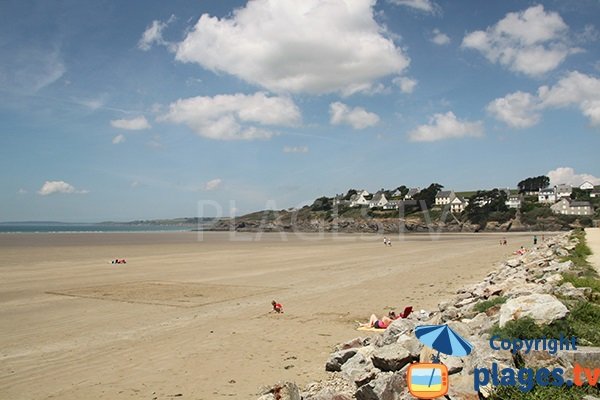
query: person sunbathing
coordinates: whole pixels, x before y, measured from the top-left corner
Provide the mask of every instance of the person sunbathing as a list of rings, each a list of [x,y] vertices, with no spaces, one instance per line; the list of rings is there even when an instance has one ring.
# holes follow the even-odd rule
[[[360,326],[363,327],[379,329],[386,329],[394,320],[398,318],[394,311],[389,311],[388,316],[384,316],[380,319],[374,314],[372,314],[368,323],[362,324],[361,322]]]

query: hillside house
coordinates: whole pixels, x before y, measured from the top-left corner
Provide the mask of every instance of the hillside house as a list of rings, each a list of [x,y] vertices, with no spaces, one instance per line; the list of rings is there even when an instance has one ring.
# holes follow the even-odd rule
[[[364,191],[361,191],[351,196],[349,204],[350,207],[358,207],[366,205],[369,205],[370,201],[371,200],[367,199],[368,196],[368,192]],[[364,194],[367,193],[366,195]]]
[[[569,215],[579,215],[583,216],[592,215],[593,211],[592,207],[590,203],[586,201],[574,201],[570,199],[566,198],[562,198],[562,199],[550,207],[554,213],[558,214]]]
[[[547,188],[543,189],[539,189],[538,194],[538,202],[541,203],[550,204],[554,204],[556,201],[556,197],[555,188]]]
[[[441,206],[450,204],[456,197],[455,193],[451,190],[452,191],[441,191],[436,194],[435,199],[435,205],[441,205]]]
[[[378,191],[372,198],[369,202],[369,208],[373,208],[378,207],[380,208],[385,206],[388,202],[388,200],[385,195],[386,194],[382,191]]]
[[[453,213],[462,213],[465,209],[468,204],[468,200],[457,196],[455,196],[450,203],[450,211]]]
[[[560,184],[556,186],[555,187],[556,200],[559,200],[564,197],[570,197],[572,192],[572,186],[564,184]]]
[[[412,200],[414,196],[420,192],[420,189],[418,188],[410,188],[405,197],[405,200]]]
[[[584,181],[579,187],[579,189],[583,190],[587,190],[591,191],[594,190],[594,186],[591,182],[587,181]]]
[[[514,208],[519,209],[521,206],[522,201],[521,196],[515,195],[509,195],[507,201],[506,199],[505,205],[510,208]]]

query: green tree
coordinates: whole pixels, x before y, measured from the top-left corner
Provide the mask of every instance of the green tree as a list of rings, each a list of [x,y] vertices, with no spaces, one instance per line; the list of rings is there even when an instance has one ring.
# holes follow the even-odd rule
[[[328,211],[332,209],[332,199],[324,196],[316,199],[311,206],[311,211]]]
[[[509,211],[507,204],[506,206],[507,197],[507,193],[502,190],[494,189],[489,191],[478,191],[469,198],[469,203],[465,210],[468,219],[471,223],[478,224],[480,228],[484,228],[490,218],[490,214],[492,213],[496,216],[503,215],[499,213],[505,213]]]
[[[518,183],[519,193],[522,193],[528,191],[536,191],[540,189],[543,189],[549,186],[550,182],[549,178],[543,174],[542,176],[532,177],[527,178],[523,180]]]
[[[437,183],[432,183],[426,188],[422,190],[413,197],[418,203],[422,211],[431,208],[435,203],[435,198],[437,194],[444,186]],[[424,200],[426,208],[424,209],[422,205],[422,201]]]

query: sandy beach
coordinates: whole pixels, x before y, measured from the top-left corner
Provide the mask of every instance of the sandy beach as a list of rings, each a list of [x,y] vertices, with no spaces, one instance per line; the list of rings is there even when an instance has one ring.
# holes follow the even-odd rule
[[[392,236],[393,247],[383,247],[381,236],[334,236],[261,234],[237,234],[233,241],[228,233],[205,233],[202,238],[191,233],[0,234],[0,397],[10,399],[168,399],[180,394],[183,399],[255,398],[259,387],[287,379],[302,385],[325,376],[324,363],[333,345],[366,333],[355,331],[356,320],[366,320],[372,312],[380,314],[412,304],[416,309],[430,309],[465,283],[478,281],[494,268],[495,264],[520,247],[532,245],[532,234],[457,234]],[[284,304],[285,314],[269,313],[272,298]],[[127,265],[109,263],[113,258],[127,258]],[[497,244],[504,235],[508,238],[508,247]]]

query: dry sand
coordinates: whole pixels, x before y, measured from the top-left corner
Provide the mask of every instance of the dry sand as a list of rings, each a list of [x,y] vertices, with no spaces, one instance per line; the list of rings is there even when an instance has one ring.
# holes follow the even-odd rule
[[[586,236],[586,241],[592,252],[591,256],[588,257],[588,260],[595,268],[600,275],[600,228],[585,228]]]
[[[208,233],[200,241],[197,233],[93,234],[0,234],[0,399],[167,399],[179,394],[185,399],[254,398],[260,386],[290,379],[302,385],[325,376],[324,363],[334,344],[368,333],[355,331],[355,320],[366,320],[372,312],[382,314],[393,308],[400,310],[406,305],[429,310],[459,287],[482,278],[500,261],[521,245],[530,246],[532,234],[507,234],[509,246],[498,246],[499,234],[462,234],[392,236],[393,247],[383,247],[381,236],[286,236],[285,241],[279,234],[237,235],[233,241],[228,233]],[[269,313],[272,298],[284,304],[285,314]],[[112,258],[128,258],[125,265],[109,264]]]

